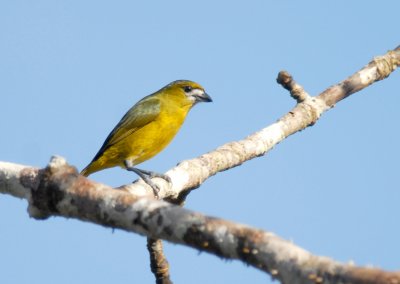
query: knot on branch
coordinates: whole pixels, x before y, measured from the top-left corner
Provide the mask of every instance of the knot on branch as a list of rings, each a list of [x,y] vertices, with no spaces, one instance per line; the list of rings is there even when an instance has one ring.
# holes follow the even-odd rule
[[[304,88],[296,82],[290,74],[286,71],[280,71],[277,78],[277,82],[283,87],[290,92],[292,98],[293,98],[299,103],[303,102],[310,97],[307,92],[305,92]]]
[[[375,57],[371,63],[376,65],[376,71],[378,75],[378,76],[377,80],[381,80],[386,78],[387,77],[400,65],[400,61],[397,57],[393,55],[396,51],[389,51],[388,55]]]
[[[54,214],[58,214],[57,204],[64,199],[65,193],[65,189],[69,187],[79,176],[79,175],[75,167],[68,165],[65,159],[57,156],[53,156],[50,161],[47,167],[39,172],[39,184],[37,188],[32,189],[31,194],[28,211],[31,217],[38,219],[45,219]]]

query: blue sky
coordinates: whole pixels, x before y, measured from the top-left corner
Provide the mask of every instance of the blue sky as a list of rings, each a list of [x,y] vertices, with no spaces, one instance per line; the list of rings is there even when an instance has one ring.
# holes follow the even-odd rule
[[[249,1],[141,1],[44,1],[1,1],[0,6],[0,130],[0,160],[43,167],[54,154],[62,155],[80,170],[90,161],[116,123],[137,100],[176,79],[190,79],[202,84],[215,101],[211,104],[200,104],[193,109],[179,134],[168,148],[158,156],[143,164],[142,168],[164,172],[182,160],[195,157],[227,142],[240,139],[272,123],[294,106],[294,101],[275,81],[278,71],[287,69],[310,94],[315,95],[353,73],[372,59],[399,45],[398,17],[399,1],[364,2],[354,1]],[[265,156],[213,177],[188,197],[186,208],[271,231],[314,253],[346,262],[351,260],[360,265],[372,265],[392,270],[400,268],[398,241],[400,237],[398,222],[400,191],[398,180],[399,143],[398,116],[400,74],[397,70],[391,77],[341,102],[314,126],[287,139]],[[61,217],[39,222],[28,217],[26,202],[0,195],[0,283],[19,283],[154,283],[143,237]],[[228,261],[178,245],[166,244],[166,253],[170,262],[172,278],[176,283],[268,283],[268,276],[237,261]],[[94,175],[90,178],[115,186],[128,183],[137,177],[116,167]]]

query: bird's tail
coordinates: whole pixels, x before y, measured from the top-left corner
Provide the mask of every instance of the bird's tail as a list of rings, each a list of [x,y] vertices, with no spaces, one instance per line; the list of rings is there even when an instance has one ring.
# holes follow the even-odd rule
[[[93,163],[91,163],[85,167],[81,172],[80,174],[86,177],[87,177],[91,174],[96,171],[93,167]]]
[[[82,170],[80,174],[87,177],[88,176],[91,174],[104,169],[111,167],[115,165],[110,165],[112,166],[103,163],[105,162],[101,159],[98,159],[94,160],[90,163]]]
[[[84,168],[80,173],[82,175],[86,177],[90,175],[90,173],[88,167],[88,166]]]

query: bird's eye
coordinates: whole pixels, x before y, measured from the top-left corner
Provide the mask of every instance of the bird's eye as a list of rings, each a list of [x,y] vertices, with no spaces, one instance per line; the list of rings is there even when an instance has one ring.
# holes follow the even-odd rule
[[[192,87],[190,86],[184,86],[183,88],[186,93],[188,93],[192,91]]]

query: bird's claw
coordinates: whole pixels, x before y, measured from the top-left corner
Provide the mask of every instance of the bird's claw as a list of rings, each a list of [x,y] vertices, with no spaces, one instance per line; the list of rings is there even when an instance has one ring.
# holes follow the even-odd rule
[[[152,189],[154,194],[157,200],[158,198],[159,200],[159,194],[160,190],[159,186],[150,180],[148,181],[150,182],[146,182]]]
[[[169,183],[170,186],[172,186],[172,181],[170,177],[164,174],[160,174],[158,173],[152,172],[150,176],[150,178],[152,178],[156,177],[161,178],[165,180]]]
[[[160,190],[159,186],[153,182],[150,178],[142,178],[143,181],[152,188],[154,194],[157,199],[159,198],[159,194]],[[132,183],[136,183],[139,179],[137,179],[132,182]]]
[[[139,175],[143,180],[146,183],[153,189],[154,194],[158,199],[160,190],[159,186],[152,181],[151,179],[155,177],[161,178],[165,180],[169,183],[170,186],[172,186],[172,182],[170,177],[166,175],[155,172],[149,171],[127,166],[127,170],[132,171]]]

